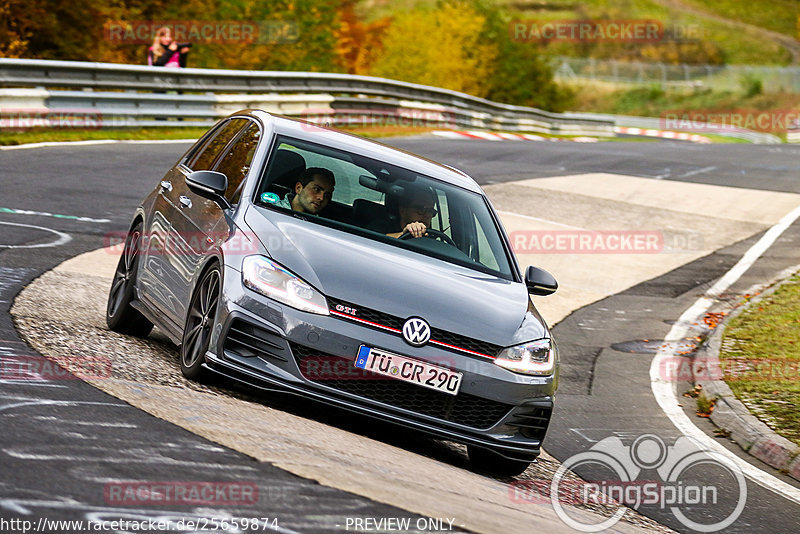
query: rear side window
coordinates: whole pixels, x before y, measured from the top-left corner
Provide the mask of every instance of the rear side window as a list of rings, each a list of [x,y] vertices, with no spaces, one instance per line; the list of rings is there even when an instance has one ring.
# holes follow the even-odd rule
[[[245,119],[236,118],[231,120],[220,128],[215,135],[209,138],[206,142],[192,157],[186,165],[192,170],[210,170],[214,162],[231,139],[249,122]]]
[[[228,179],[228,187],[224,196],[233,204],[237,204],[241,194],[241,187],[250,167],[256,149],[261,136],[261,131],[256,123],[251,122],[249,127],[228,147],[217,166],[215,170],[224,173]]]

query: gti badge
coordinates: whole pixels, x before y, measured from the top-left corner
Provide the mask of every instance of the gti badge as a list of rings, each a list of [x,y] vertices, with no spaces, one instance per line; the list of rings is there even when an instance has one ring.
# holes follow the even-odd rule
[[[405,340],[410,344],[414,346],[421,346],[426,344],[430,340],[431,332],[429,324],[424,319],[416,317],[409,318],[404,324],[402,332]]]

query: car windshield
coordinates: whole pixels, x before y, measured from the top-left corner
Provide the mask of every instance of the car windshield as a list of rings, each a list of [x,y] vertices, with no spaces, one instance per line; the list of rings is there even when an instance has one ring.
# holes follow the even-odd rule
[[[255,205],[286,211],[303,211],[309,222],[331,226],[346,232],[507,279],[513,279],[508,253],[496,222],[485,199],[482,195],[412,171],[359,155],[287,137],[278,137],[254,198]],[[402,233],[408,222],[422,222],[429,229],[427,237],[416,238]],[[314,192],[310,196],[303,191],[307,187]]]

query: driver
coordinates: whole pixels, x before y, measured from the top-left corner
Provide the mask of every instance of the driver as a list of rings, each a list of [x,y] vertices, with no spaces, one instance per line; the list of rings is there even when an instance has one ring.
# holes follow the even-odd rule
[[[389,231],[385,234],[391,237],[398,238],[406,232],[410,233],[414,238],[427,236],[427,230],[431,225],[431,220],[438,212],[434,207],[436,197],[434,191],[428,187],[423,188],[415,188],[408,192],[399,199],[398,213],[399,215],[399,231]]]

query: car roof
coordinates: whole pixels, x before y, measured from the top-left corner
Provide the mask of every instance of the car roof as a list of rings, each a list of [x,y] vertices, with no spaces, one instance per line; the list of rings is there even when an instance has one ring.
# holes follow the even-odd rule
[[[482,190],[475,180],[458,169],[436,162],[410,152],[339,130],[323,127],[307,121],[272,114],[262,110],[250,109],[233,114],[238,116],[249,115],[272,127],[273,131],[277,134],[313,142],[334,148],[362,155],[422,174],[482,194]]]

